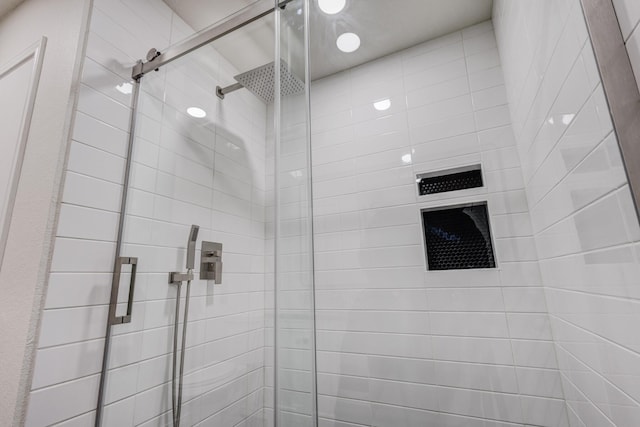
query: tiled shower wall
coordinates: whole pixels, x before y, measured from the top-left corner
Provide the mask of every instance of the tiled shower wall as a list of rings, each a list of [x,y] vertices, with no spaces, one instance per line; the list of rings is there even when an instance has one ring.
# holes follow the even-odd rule
[[[210,47],[146,76],[142,88],[134,162],[123,255],[139,257],[139,270],[132,324],[115,326],[104,425],[168,425],[170,417],[170,348],[176,291],[166,283],[168,271],[184,271],[186,240],[191,223],[201,225],[199,239],[219,241],[224,244],[224,277],[220,287],[198,280],[193,285],[186,366],[184,422],[192,426],[201,421],[228,426],[262,425],[264,371],[265,165],[266,106],[244,90],[228,96],[222,104],[214,94],[215,84],[227,85],[237,71]],[[65,179],[65,187],[27,417],[27,426],[62,425],[91,425],[94,419],[125,160],[131,100],[126,83],[130,76],[130,67],[152,47],[163,48],[190,35],[192,31],[160,0],[95,0],[73,137]],[[184,113],[188,106],[200,106],[208,112],[207,120],[195,120]]]
[[[322,426],[513,426],[518,425],[567,426],[567,420],[535,247],[521,167],[513,133],[499,56],[490,21],[312,83],[312,127],[319,411]],[[498,269],[427,272],[419,209],[487,200]],[[417,193],[416,174],[473,164],[482,164],[485,187],[420,198]],[[374,102],[388,100],[391,108],[377,112]]]
[[[614,0],[613,2],[618,18],[622,32],[622,35],[630,57],[637,82],[640,89],[640,2],[633,0]]]
[[[496,0],[494,19],[518,149],[522,163],[524,180],[538,254],[571,426],[632,426],[640,419],[640,349],[637,330],[640,310],[638,279],[640,275],[640,230],[630,195],[618,148],[588,37],[580,2],[576,0],[555,1]],[[623,30],[629,35],[632,26],[623,22]],[[623,2],[637,11],[637,2]]]

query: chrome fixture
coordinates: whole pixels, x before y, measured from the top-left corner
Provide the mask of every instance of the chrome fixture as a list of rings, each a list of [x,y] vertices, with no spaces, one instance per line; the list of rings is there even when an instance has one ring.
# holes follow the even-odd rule
[[[221,284],[222,278],[222,249],[223,247],[221,243],[204,241],[202,242],[201,253],[200,279],[205,280],[214,280],[216,284]]]
[[[220,99],[224,99],[225,95],[240,89],[245,88],[269,105],[274,99],[275,77],[275,61],[267,64],[238,75],[233,78],[238,82],[224,88],[216,86],[216,94]],[[281,86],[280,93],[284,96],[294,95],[299,93],[303,93],[305,88],[304,82],[291,72],[290,68],[286,62],[280,59],[280,74]]]
[[[169,273],[169,284],[175,284],[177,288],[174,324],[172,376],[172,405],[173,423],[174,427],[179,427],[182,404],[182,394],[184,370],[184,363],[186,344],[187,323],[188,319],[190,294],[191,283],[194,278],[193,273],[195,262],[196,241],[198,236],[199,226],[192,224],[187,244],[186,273],[176,272]],[[185,299],[185,305],[183,317],[183,323],[179,375],[177,371],[178,347],[178,332],[180,308],[180,299],[182,283],[187,281],[187,287]],[[178,387],[176,391],[176,379],[178,384]]]
[[[197,236],[199,231],[199,227],[195,225],[192,225],[190,232],[187,248],[186,266],[187,270],[193,270],[195,267],[195,258],[196,244]]]
[[[156,58],[161,55],[161,52],[154,48],[153,48],[149,50],[146,56],[147,61],[152,61]]]
[[[109,323],[112,325],[130,323],[131,321],[134,294],[135,290],[135,280],[137,272],[137,267],[138,259],[135,257],[118,257],[116,260],[112,284],[112,300],[117,301],[122,270],[122,265],[131,265],[130,282],[127,304],[127,313],[123,316],[116,316],[116,304],[110,305],[109,316]]]
[[[274,7],[273,2],[264,0],[258,0],[232,16],[227,20],[206,30],[199,32],[178,45],[170,47],[165,52],[161,53],[156,50],[149,52],[147,58],[154,56],[153,59],[143,62],[138,62],[132,69],[132,78],[137,81],[146,74],[180,58],[185,55],[198,49],[233,32],[274,12],[276,8],[285,9],[287,4],[294,0],[282,0]]]
[[[114,269],[112,279],[109,312],[106,327],[101,371],[94,427],[101,427],[104,413],[104,403],[106,394],[107,374],[109,362],[112,332],[112,326],[131,322],[135,285],[135,278],[137,270],[138,257],[122,257],[122,244],[130,178],[132,173],[132,156],[135,137],[137,112],[137,108],[140,92],[140,82],[139,78],[133,81],[132,103],[133,107],[130,116],[130,125],[122,195],[115,252]],[[118,303],[119,288],[122,265],[132,265],[129,293],[127,305],[127,314],[123,316],[116,316],[116,310]],[[136,64],[141,66],[142,60]]]

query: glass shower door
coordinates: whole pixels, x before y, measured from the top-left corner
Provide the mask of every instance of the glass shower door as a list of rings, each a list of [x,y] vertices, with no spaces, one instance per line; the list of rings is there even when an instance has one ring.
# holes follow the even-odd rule
[[[176,284],[168,284],[170,272],[186,273],[187,241],[192,225],[200,226],[196,244],[194,279],[190,291],[181,418],[181,426],[204,425],[219,426],[262,425],[264,396],[265,206],[267,105],[246,90],[231,94],[220,100],[214,88],[234,82],[233,77],[242,72],[209,44],[143,77],[141,81],[121,256],[137,258],[137,272],[131,323],[113,326],[103,421],[104,426],[172,426],[172,385],[174,332],[180,349],[182,338],[182,321],[186,307],[186,282],[178,301]],[[204,241],[222,243],[223,271],[220,283],[200,279],[200,250]],[[121,301],[126,301],[127,277],[122,276]],[[176,303],[180,309],[176,328]]]
[[[310,145],[308,41],[309,37],[308,15],[309,11],[309,0],[294,0],[277,9],[276,26],[276,55],[282,62],[281,72],[276,84],[275,121],[276,130],[274,151],[275,163],[275,263],[275,352],[275,422],[278,427],[309,427],[317,425],[315,345],[315,320],[313,266],[313,239],[311,193]],[[305,91],[292,90],[289,75],[294,75],[303,82]]]
[[[135,288],[130,322],[113,325],[104,399],[103,426],[174,426],[174,372],[180,372],[184,312],[188,310],[180,426],[315,426],[315,365],[308,116],[307,1],[288,1],[272,13],[143,76],[140,86],[121,253],[127,262],[136,260]],[[200,279],[200,256],[209,241],[222,245],[222,280]],[[193,280],[188,286],[188,239],[198,225]],[[122,273],[117,316],[125,313],[130,274]],[[180,295],[176,284],[168,283],[171,271],[183,280]],[[266,47],[264,39],[279,41]],[[253,55],[236,54],[252,50]]]

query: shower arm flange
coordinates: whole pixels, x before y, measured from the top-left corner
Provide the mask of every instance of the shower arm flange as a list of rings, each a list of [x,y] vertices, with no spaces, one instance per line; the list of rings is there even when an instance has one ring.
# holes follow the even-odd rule
[[[230,93],[241,89],[245,87],[240,83],[236,83],[231,85],[224,88],[223,88],[219,86],[216,87],[216,94],[220,99],[224,99],[226,95]]]

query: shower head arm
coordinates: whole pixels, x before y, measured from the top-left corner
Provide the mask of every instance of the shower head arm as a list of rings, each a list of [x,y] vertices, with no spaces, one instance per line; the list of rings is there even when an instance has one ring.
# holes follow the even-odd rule
[[[216,94],[220,99],[224,99],[226,95],[230,93],[238,90],[244,88],[244,86],[240,83],[236,83],[223,88],[219,86],[216,87]]]

